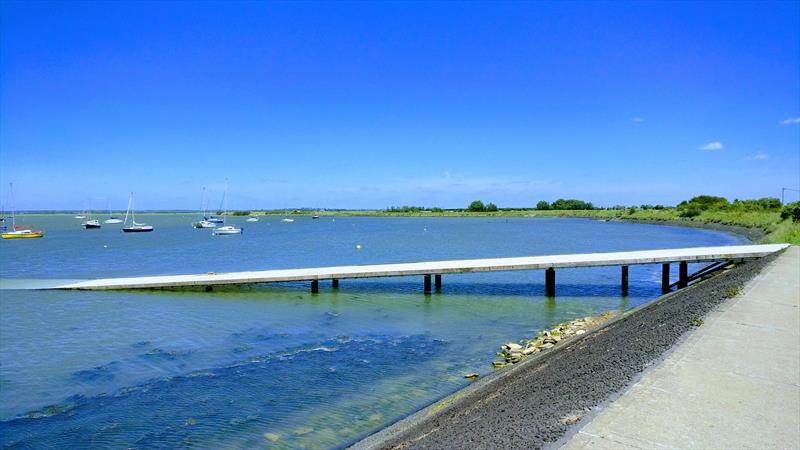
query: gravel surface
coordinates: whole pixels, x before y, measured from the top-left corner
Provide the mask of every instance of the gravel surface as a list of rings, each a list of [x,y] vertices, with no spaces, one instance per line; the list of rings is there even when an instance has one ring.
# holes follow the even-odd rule
[[[557,441],[569,431],[580,427],[582,419],[595,408],[622,391],[645,369],[653,364],[687,332],[693,327],[692,321],[702,317],[760,272],[775,256],[745,263],[717,276],[661,298],[611,322],[597,331],[565,343],[555,350],[532,360],[520,363],[455,395],[451,401],[439,403],[359,443],[355,447],[371,448],[426,449],[463,448],[542,448]]]

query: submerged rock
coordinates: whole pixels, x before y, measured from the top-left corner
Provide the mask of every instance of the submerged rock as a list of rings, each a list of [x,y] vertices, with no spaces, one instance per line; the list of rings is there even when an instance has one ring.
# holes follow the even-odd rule
[[[312,427],[302,427],[295,429],[292,433],[299,436],[304,435],[310,433],[314,430]]]
[[[263,436],[265,439],[271,442],[276,442],[280,439],[280,435],[276,433],[264,433]]]

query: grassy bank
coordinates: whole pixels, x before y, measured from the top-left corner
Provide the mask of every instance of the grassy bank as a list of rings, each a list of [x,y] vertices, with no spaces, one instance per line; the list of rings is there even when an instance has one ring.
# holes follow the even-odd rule
[[[781,219],[780,210],[755,210],[751,211],[733,210],[706,210],[693,217],[682,217],[680,210],[675,208],[655,209],[638,209],[553,210],[519,209],[502,209],[495,212],[474,212],[466,210],[451,210],[433,211],[429,210],[394,212],[382,210],[325,210],[321,211],[307,210],[253,212],[253,215],[281,215],[308,216],[315,215],[335,217],[340,216],[409,217],[575,217],[605,220],[635,221],[672,224],[676,225],[699,226],[705,224],[714,224],[758,230],[764,233],[759,242],[768,243],[778,243],[785,242],[800,245],[800,223],[792,222],[791,218]]]

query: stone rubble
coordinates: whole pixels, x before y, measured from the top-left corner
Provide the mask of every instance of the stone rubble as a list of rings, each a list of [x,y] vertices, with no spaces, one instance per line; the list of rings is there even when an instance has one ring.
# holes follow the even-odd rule
[[[502,359],[492,363],[492,368],[499,369],[519,362],[526,357],[553,348],[564,339],[585,334],[588,329],[595,328],[602,324],[607,322],[617,314],[613,312],[606,312],[599,315],[582,318],[559,324],[549,330],[540,331],[535,339],[531,339],[523,340],[518,343],[510,342],[503,344],[500,351],[496,355]]]

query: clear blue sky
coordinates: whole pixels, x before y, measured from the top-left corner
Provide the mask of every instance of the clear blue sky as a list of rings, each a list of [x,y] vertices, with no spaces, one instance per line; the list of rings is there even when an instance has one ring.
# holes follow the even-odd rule
[[[230,208],[332,207],[375,208],[408,204],[459,208],[478,198],[505,206],[533,206],[539,199],[580,198],[603,205],[653,203],[671,204],[700,193],[743,198],[780,195],[780,188],[800,185],[800,2],[703,2],[407,3],[131,2],[63,3],[2,1],[0,41],[0,177],[4,199],[12,180],[18,209],[81,209],[85,206],[123,208],[132,190],[141,209],[198,208],[203,185],[209,188],[212,203],[219,201],[225,178],[230,178]]]

